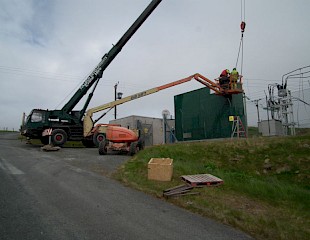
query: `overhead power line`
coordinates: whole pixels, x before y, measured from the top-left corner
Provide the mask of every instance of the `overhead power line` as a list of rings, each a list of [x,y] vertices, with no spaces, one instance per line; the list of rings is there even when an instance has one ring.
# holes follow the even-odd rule
[[[13,74],[21,75],[22,74],[26,74],[43,77],[50,78],[59,78],[76,79],[81,77],[79,76],[78,76],[67,74],[62,74],[51,72],[37,70],[31,69],[19,68],[15,67],[3,66],[0,65],[0,72],[8,73]]]

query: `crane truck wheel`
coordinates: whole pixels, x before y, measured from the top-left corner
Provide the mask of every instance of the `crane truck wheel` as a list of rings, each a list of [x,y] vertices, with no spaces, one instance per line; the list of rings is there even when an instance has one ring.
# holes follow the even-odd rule
[[[98,146],[99,155],[106,155],[107,153],[107,147],[108,143],[104,138],[104,140],[99,142],[99,148]]]
[[[67,133],[62,129],[56,129],[52,131],[51,141],[53,145],[57,146],[61,146],[65,144],[67,140]]]
[[[95,133],[93,136],[93,142],[96,147],[99,147],[99,143],[105,140],[106,138],[105,134],[103,133]]]

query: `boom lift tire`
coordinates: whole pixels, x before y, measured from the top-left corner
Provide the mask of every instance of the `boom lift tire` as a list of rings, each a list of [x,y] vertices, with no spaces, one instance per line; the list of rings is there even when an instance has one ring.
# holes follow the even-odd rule
[[[55,146],[61,146],[65,144],[67,140],[67,133],[62,129],[55,129],[52,131],[51,140],[52,144]]]
[[[135,155],[139,150],[139,147],[137,142],[133,142],[130,144],[129,155],[131,156]]]
[[[103,141],[99,142],[99,146],[98,151],[99,151],[99,155],[106,155],[107,153],[107,149],[108,141],[104,139]]]
[[[99,143],[105,140],[106,138],[105,134],[103,133],[98,133],[100,132],[96,133],[93,135],[93,142],[96,147],[99,147]]]

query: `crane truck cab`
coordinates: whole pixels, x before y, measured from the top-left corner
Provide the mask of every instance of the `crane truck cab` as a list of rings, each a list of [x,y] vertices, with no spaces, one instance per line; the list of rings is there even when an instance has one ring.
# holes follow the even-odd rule
[[[80,115],[80,111],[72,111],[65,116],[60,114],[60,110],[51,110],[37,109],[33,109],[27,117],[23,122],[21,129],[21,134],[26,137],[30,139],[40,139],[43,144],[49,144],[49,136],[45,133],[47,129],[52,129],[51,135],[51,139],[52,143],[56,146],[60,146],[64,144],[68,140],[76,140],[81,138],[82,134],[82,126],[79,120]]]
[[[42,129],[44,129],[44,123],[46,120],[46,114],[45,110],[37,109],[33,109],[27,117],[26,120],[24,115],[21,127],[21,134],[28,138],[42,138]]]

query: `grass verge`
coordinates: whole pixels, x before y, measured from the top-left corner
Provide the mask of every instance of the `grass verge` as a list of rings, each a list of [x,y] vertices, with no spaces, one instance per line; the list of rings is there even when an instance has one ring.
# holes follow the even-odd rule
[[[224,180],[224,184],[218,187],[206,187],[197,189],[201,194],[193,196],[184,196],[166,200],[189,210],[214,219],[237,228],[246,232],[258,239],[310,239],[310,164],[310,135],[305,136],[274,138],[262,138],[242,139],[234,141],[229,140],[209,142],[185,143],[170,145],[155,146],[140,152],[124,165],[115,173],[114,177],[128,185],[162,199],[162,190],[182,184],[179,176],[193,174],[210,173]],[[147,179],[147,164],[150,159],[155,157],[168,157],[174,160],[173,164],[174,170],[172,182],[165,182],[151,181]]]

